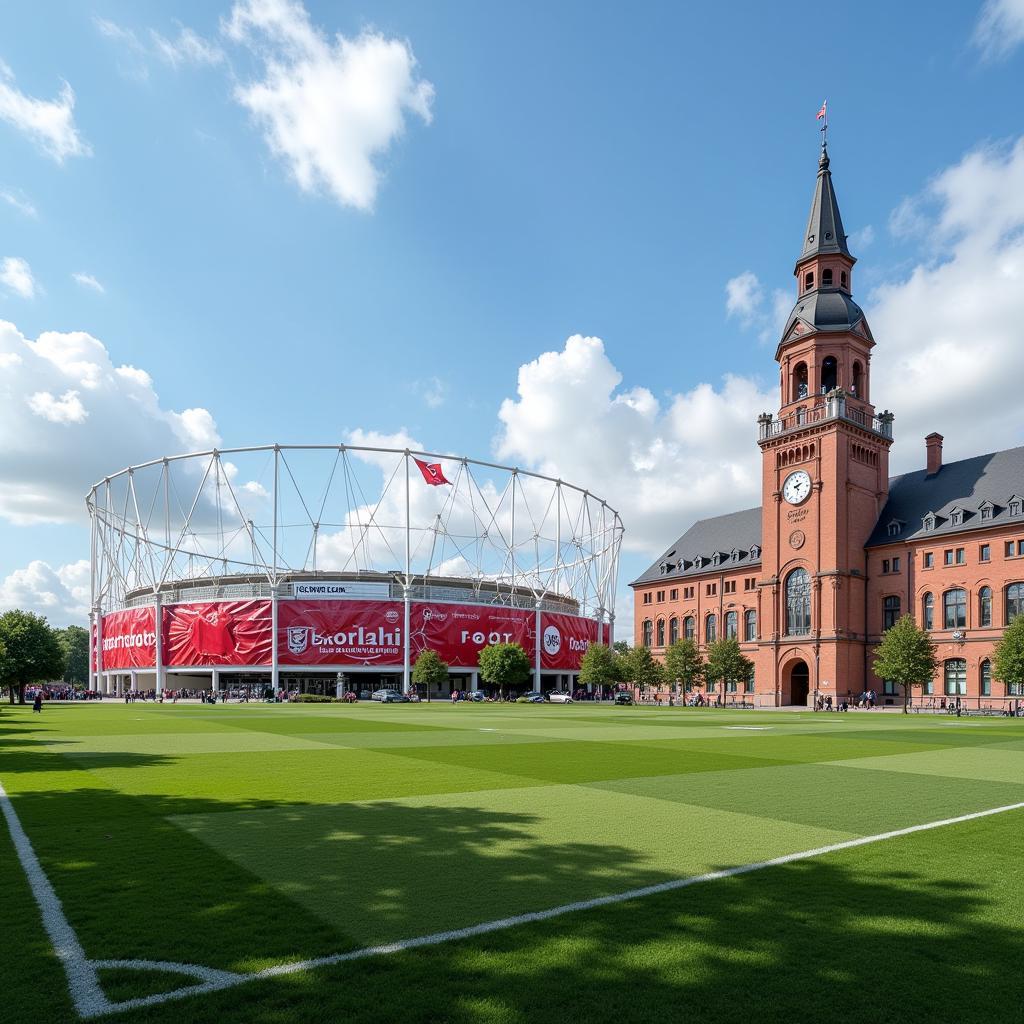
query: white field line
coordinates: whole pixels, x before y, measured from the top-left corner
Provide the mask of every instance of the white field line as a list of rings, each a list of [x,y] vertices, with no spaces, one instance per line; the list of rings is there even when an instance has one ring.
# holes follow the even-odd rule
[[[0,783],[0,801],[15,847],[42,915],[44,926],[66,971],[72,997],[81,1018],[91,1018],[189,996],[233,987],[244,983],[306,971],[322,967],[456,941],[575,913],[656,895],[833,853],[1017,810],[1024,809],[1024,801],[844,841],[755,862],[655,884],[465,927],[341,953],[291,962],[248,973],[234,973],[188,964],[139,960],[89,960],[77,939],[18,819],[8,796]],[[176,990],[113,1003],[102,993],[97,976],[98,969],[109,967],[129,969],[161,969],[194,975],[200,983]]]

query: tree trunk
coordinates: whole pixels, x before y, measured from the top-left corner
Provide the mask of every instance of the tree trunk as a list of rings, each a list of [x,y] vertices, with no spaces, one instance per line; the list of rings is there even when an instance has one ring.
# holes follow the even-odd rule
[[[909,703],[910,685],[905,683],[903,687],[904,691],[904,695],[903,714],[909,714],[909,710],[908,707]]]
[[[25,698],[25,683],[17,683],[18,693],[18,703],[23,706],[26,703]]]

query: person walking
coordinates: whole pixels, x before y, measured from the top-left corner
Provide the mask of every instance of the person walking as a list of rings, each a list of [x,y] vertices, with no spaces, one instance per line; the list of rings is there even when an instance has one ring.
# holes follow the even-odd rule
[[[33,702],[33,713],[41,713],[42,701],[42,692],[37,690]]]

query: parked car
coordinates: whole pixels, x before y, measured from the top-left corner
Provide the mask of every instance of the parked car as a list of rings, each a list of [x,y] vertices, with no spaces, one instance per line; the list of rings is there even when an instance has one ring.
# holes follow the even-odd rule
[[[381,689],[371,693],[371,700],[386,703],[396,702],[397,703],[407,702],[408,700],[401,692],[391,689]]]
[[[617,692],[614,696],[613,704],[618,705],[634,705],[634,700],[632,694],[625,692]]]
[[[529,703],[543,703],[545,698],[543,694],[538,692],[532,692],[525,695]]]
[[[556,691],[552,691],[547,694],[547,698],[548,702],[568,704],[573,702],[571,694],[567,692]]]
[[[467,699],[472,702],[484,702],[486,699],[486,695],[481,691],[471,691]]]

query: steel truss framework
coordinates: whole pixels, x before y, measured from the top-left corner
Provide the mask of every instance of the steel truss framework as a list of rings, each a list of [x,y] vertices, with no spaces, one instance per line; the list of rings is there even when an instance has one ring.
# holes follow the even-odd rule
[[[95,622],[106,612],[129,605],[178,600],[186,589],[197,597],[209,586],[222,596],[277,595],[279,584],[293,577],[366,574],[390,579],[405,597],[407,615],[411,596],[428,596],[430,579],[458,579],[483,602],[575,608],[578,614],[612,624],[623,525],[617,512],[589,491],[542,474],[468,458],[430,452],[352,445],[287,445],[275,444],[168,456],[121,470],[97,483],[86,496],[91,522],[91,603]],[[416,462],[439,464],[449,483],[431,487]]]

